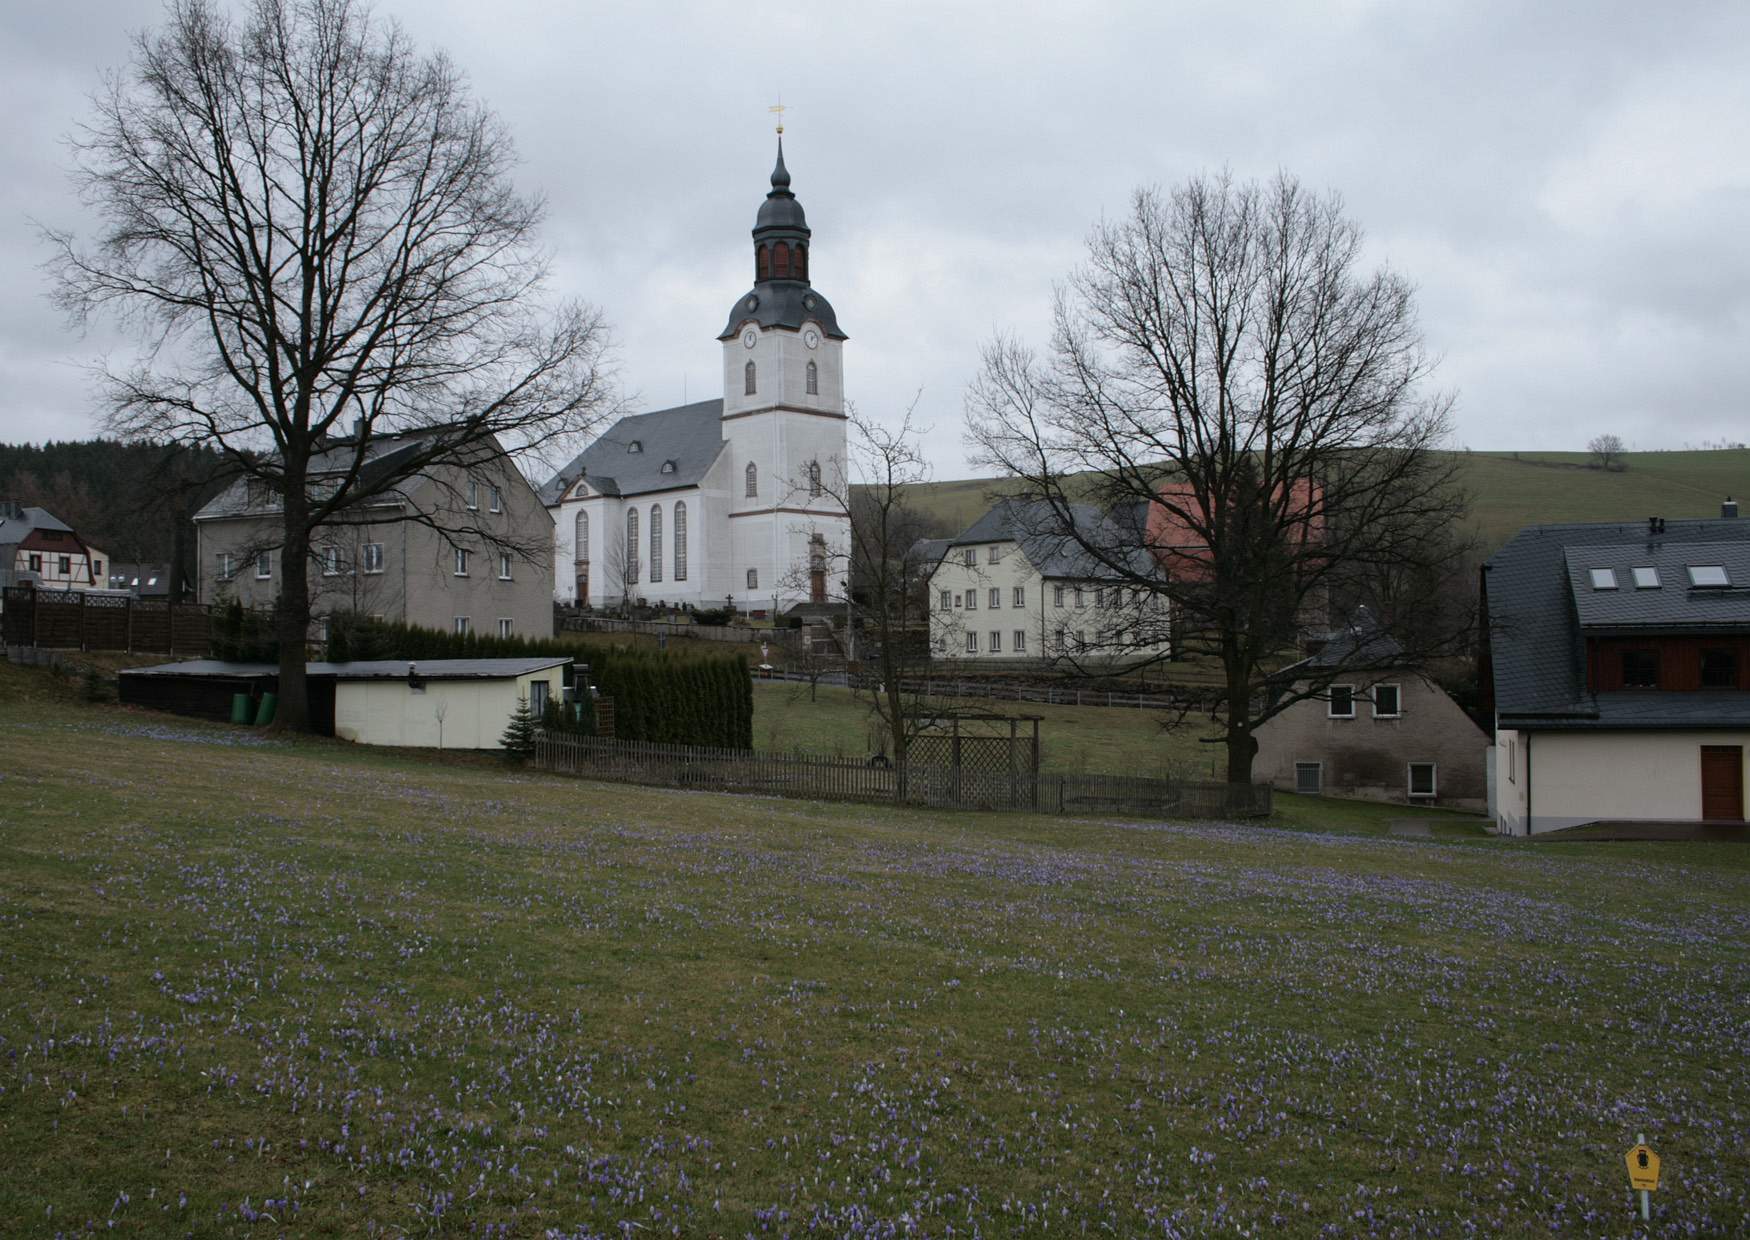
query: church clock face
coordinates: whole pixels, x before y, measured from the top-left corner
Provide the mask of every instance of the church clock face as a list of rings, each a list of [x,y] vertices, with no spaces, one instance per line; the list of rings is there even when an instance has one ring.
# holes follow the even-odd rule
[[[818,332],[811,328],[806,331],[803,335],[803,340],[805,344],[809,349],[813,349],[817,348],[820,340],[820,336]]]
[[[755,329],[749,328],[743,333],[742,342],[747,349],[752,349],[756,346],[758,339],[758,334]]]

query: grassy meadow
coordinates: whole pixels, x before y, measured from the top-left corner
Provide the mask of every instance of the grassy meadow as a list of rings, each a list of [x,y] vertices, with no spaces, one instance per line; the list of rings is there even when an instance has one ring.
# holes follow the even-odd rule
[[[7,1235],[667,1236],[1378,1235],[1741,1235],[1750,1229],[1750,850],[1724,845],[1529,845],[1475,838],[1398,840],[1357,828],[1158,824],[919,812],[635,789],[510,771],[486,759],[432,760],[77,703],[73,689],[0,663],[0,1231]],[[1632,1220],[1621,1155],[1642,1129],[1665,1159],[1650,1232]]]

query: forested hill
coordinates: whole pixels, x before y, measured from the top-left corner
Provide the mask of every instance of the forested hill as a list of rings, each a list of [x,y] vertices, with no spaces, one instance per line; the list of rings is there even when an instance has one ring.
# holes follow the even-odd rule
[[[180,553],[186,568],[192,569],[192,533],[188,518],[216,491],[221,456],[209,451],[172,450],[158,445],[127,443],[109,438],[33,445],[0,444],[0,497],[47,508],[115,561],[169,562]]]
[[[1495,550],[1524,526],[1540,523],[1620,520],[1637,521],[1653,515],[1669,517],[1718,517],[1721,501],[1729,495],[1743,501],[1750,499],[1750,449],[1625,453],[1621,470],[1602,471],[1589,453],[1514,452],[1462,452],[1462,476],[1471,497],[1471,518],[1485,553]],[[991,498],[1004,489],[1000,480],[970,479],[929,483],[919,489],[919,507],[933,519],[943,537],[958,533],[984,512]]]

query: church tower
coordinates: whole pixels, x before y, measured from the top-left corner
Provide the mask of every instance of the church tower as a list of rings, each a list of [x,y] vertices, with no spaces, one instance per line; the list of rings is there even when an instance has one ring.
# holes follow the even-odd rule
[[[731,572],[728,591],[741,609],[785,608],[797,602],[843,600],[849,518],[831,492],[842,492],[848,458],[842,375],[843,334],[830,303],[810,283],[812,237],[784,162],[780,129],[777,160],[752,233],[755,281],[751,290],[738,299],[721,334],[724,366],[722,429],[730,463],[728,513]]]

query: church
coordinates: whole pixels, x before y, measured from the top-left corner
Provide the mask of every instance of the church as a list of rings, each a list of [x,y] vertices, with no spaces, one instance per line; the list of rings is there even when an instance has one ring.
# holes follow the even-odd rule
[[[639,602],[779,612],[798,604],[844,599],[850,520],[841,503],[848,460],[841,359],[844,336],[831,305],[810,283],[811,233],[784,164],[781,132],[776,163],[753,229],[754,285],[732,305],[722,332],[723,396],[622,418],[554,476],[540,492],[555,522],[556,596],[560,603],[606,608]]]

